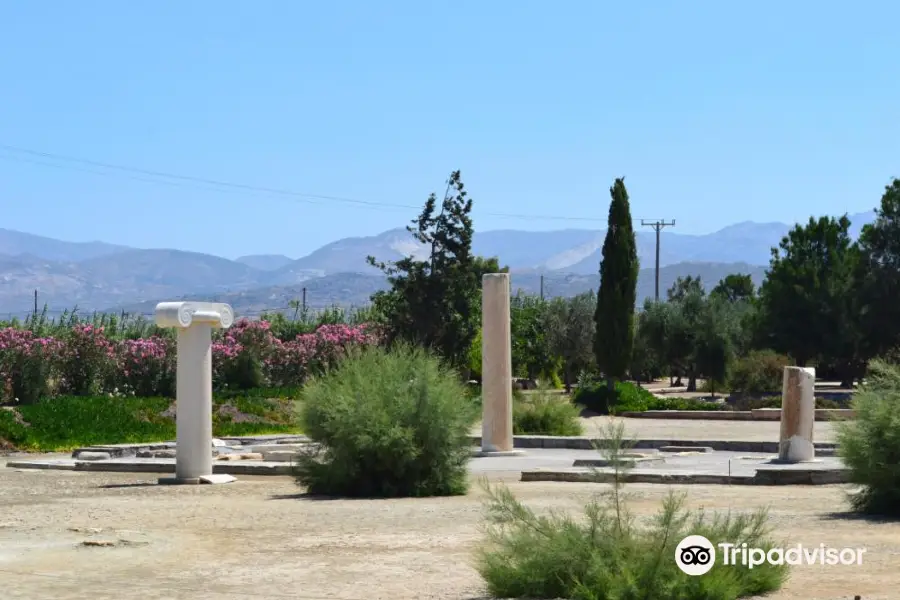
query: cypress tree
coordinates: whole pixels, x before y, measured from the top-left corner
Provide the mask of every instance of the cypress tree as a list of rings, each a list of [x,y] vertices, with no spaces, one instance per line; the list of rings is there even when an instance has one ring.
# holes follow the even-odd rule
[[[634,326],[637,280],[639,265],[627,191],[624,182],[624,178],[618,178],[610,189],[611,199],[606,236],[602,251],[600,274],[601,279],[595,315],[596,331],[594,343],[594,350],[598,367],[607,379],[610,389],[614,389],[615,380],[624,378],[630,365],[634,340]]]

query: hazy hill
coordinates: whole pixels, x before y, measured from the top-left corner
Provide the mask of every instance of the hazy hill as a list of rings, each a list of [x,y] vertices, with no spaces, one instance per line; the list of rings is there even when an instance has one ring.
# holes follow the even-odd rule
[[[388,287],[386,279],[377,275],[353,273],[338,273],[309,280],[302,286],[270,286],[254,289],[212,294],[197,293],[165,298],[169,300],[200,300],[226,302],[232,305],[238,315],[249,316],[258,316],[261,312],[275,310],[287,313],[292,312],[291,301],[302,302],[304,286],[306,290],[307,306],[311,309],[319,309],[335,306],[347,308],[365,306],[374,292]],[[155,307],[161,299],[112,307],[116,311],[122,310],[136,314],[152,315]]]
[[[279,310],[290,314],[290,301],[302,301],[304,286],[306,290],[307,306],[313,310],[334,306],[348,308],[365,306],[374,292],[388,287],[384,277],[369,274],[339,273],[309,280],[302,286],[276,286],[214,294],[195,294],[169,299],[208,300],[226,302],[232,305],[238,315],[255,316],[266,310]],[[682,263],[660,268],[661,297],[665,297],[665,292],[679,276],[700,276],[708,290],[728,274],[737,273],[750,274],[757,285],[761,284],[766,268],[744,264],[698,263]],[[587,275],[552,273],[544,276],[543,288],[545,297],[569,297],[595,289],[599,286],[599,274]],[[529,273],[512,273],[511,280],[513,290],[538,295],[541,290],[541,275]],[[654,296],[654,269],[644,269],[639,272],[638,287],[638,304]],[[115,307],[114,309],[151,316],[157,301],[151,301]]]
[[[249,255],[238,258],[234,261],[262,271],[275,271],[292,263],[295,259],[282,255]]]
[[[299,276],[303,277],[318,276],[342,272],[379,274],[378,270],[371,267],[366,263],[366,257],[371,255],[382,261],[395,261],[406,255],[422,256],[423,249],[403,227],[387,231],[375,236],[344,238],[328,244],[278,270],[276,280],[287,283]]]
[[[366,265],[366,257],[373,254],[378,260],[393,261],[411,253],[421,257],[426,252],[405,229],[399,227],[374,236],[347,238],[333,242],[296,261],[280,255],[252,255],[233,260],[206,254],[167,249],[141,250],[97,242],[76,243],[0,229],[0,315],[31,311],[34,290],[38,290],[39,304],[48,303],[54,311],[79,305],[83,310],[98,310],[194,295],[205,297],[234,294],[237,302],[255,310],[268,302],[273,309],[280,301],[306,286],[310,305],[366,303],[369,294],[384,283],[379,271]],[[545,274],[545,293],[568,295],[596,287],[604,230],[569,229],[545,232],[502,230],[476,233],[472,244],[477,255],[496,256],[513,271],[515,284],[537,294],[541,273]],[[744,222],[707,235],[681,235],[676,228],[663,230],[661,247],[661,288],[666,289],[677,274],[700,275],[712,285],[729,272],[762,273],[769,260],[770,250],[790,228],[788,224]],[[653,269],[656,237],[650,229],[639,229],[636,236],[642,268]],[[851,216],[854,235],[875,216],[871,211]],[[642,270],[639,297],[653,295],[652,279]]]
[[[114,254],[131,248],[99,242],[69,242],[32,234],[0,228],[0,255],[16,256],[21,255],[29,255],[49,260],[68,261],[79,261],[91,258]]]
[[[19,314],[32,309],[34,289],[38,291],[39,305],[46,303],[55,311],[78,306],[86,310],[96,310],[121,304],[158,299],[203,291],[213,292],[258,287],[265,284],[264,273],[230,260],[203,254],[173,250],[127,250],[119,253],[87,259],[80,262],[59,262],[27,255],[13,256],[0,256],[0,317],[5,313]]]

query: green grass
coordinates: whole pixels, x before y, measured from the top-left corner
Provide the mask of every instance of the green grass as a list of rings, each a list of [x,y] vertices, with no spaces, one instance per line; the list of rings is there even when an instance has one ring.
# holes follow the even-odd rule
[[[61,397],[43,400],[37,404],[17,406],[14,410],[0,409],[0,447],[4,444],[26,451],[67,451],[77,447],[100,444],[157,442],[174,439],[176,434],[174,419],[165,414],[174,401],[166,398],[114,398],[102,397]],[[214,398],[213,417],[213,431],[215,436],[234,436],[276,433],[298,433],[299,429],[295,422],[296,402],[294,391],[279,391],[277,395],[268,390],[253,390],[240,394],[236,393]]]

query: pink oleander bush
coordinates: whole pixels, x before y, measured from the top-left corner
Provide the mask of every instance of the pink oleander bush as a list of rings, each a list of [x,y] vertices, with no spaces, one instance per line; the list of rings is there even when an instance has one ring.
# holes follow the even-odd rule
[[[80,323],[75,325],[64,334],[56,362],[60,376],[59,383],[59,393],[73,395],[91,395],[103,391],[104,385],[116,367],[116,345],[107,339],[104,333],[104,327]]]
[[[314,333],[298,335],[294,340],[286,342],[276,341],[274,350],[264,363],[270,385],[290,387],[302,384],[311,376],[320,375],[336,365],[351,347],[366,347],[379,344],[381,337],[374,328],[366,324],[354,326],[342,324],[327,324],[319,326]]]
[[[350,347],[376,345],[381,337],[367,325],[324,324],[318,327],[314,333],[301,334],[291,341],[281,341],[272,333],[269,322],[241,319],[221,335],[221,339],[213,345],[214,383],[217,388],[246,389],[261,387],[292,387],[301,385],[311,376],[321,374],[334,365],[344,356]]]
[[[276,339],[270,331],[270,324],[266,321],[251,321],[247,319],[239,319],[231,327],[220,334],[220,339],[213,347],[214,383],[218,386],[233,389],[249,389],[263,387],[266,382],[263,364],[269,357],[275,346]]]
[[[106,337],[104,327],[81,323],[74,325],[57,338],[38,337],[28,329],[0,328],[0,402],[34,402],[41,397],[57,394],[88,395],[103,394],[174,397],[176,377],[176,341],[171,337],[154,335],[149,337],[114,341]],[[349,348],[376,345],[380,340],[378,333],[367,325],[324,324],[311,333],[297,335],[294,340],[282,341],[274,335],[268,322],[240,319],[231,328],[216,333],[213,342],[213,382],[216,389],[247,389],[265,387],[294,387],[302,385],[309,377],[322,374],[335,365],[346,355]]]
[[[124,383],[124,389],[138,396],[151,397],[156,396],[171,397],[175,394],[176,371],[176,357],[174,340],[153,335],[152,337],[133,340],[124,340],[118,343],[116,348],[117,364],[117,374]],[[113,391],[118,386],[112,381]]]
[[[0,402],[33,403],[49,392],[52,365],[60,344],[56,339],[35,337],[32,332],[11,327],[0,329]]]

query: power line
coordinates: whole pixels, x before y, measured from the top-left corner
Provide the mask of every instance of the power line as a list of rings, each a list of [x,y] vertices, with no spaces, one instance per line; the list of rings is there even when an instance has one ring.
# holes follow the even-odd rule
[[[111,176],[112,174],[107,172],[70,165],[64,165],[15,156],[8,156],[0,155],[0,160],[12,161],[17,162],[65,170],[69,170],[104,176]],[[140,182],[158,184],[189,189],[200,189],[218,192],[239,192],[239,190],[224,188],[219,188],[205,187],[198,185],[191,185],[184,182],[173,181],[169,181],[162,179],[153,179],[125,174],[126,173],[116,174],[115,175],[122,178]],[[323,204],[312,200],[305,200],[305,202],[312,204]]]
[[[0,143],[0,149],[10,152],[60,161],[76,163],[127,173],[131,173],[163,179],[137,179],[142,182],[173,184],[165,179],[208,185],[226,189],[271,194],[291,197],[300,202],[317,203],[312,200],[349,203],[377,208],[396,208],[421,210],[421,205],[410,205],[371,201],[335,196],[315,194],[284,189],[238,183],[140,168],[34,150]],[[570,217],[555,215],[533,215],[509,213],[481,212],[482,215],[507,218],[573,221],[606,221],[606,218],[582,217]],[[67,165],[58,165],[25,160],[15,157],[0,156],[0,159],[15,160],[59,168],[71,168]],[[108,172],[87,171],[99,175],[112,175]]]
[[[314,199],[353,203],[365,205],[382,206],[392,206],[400,208],[421,208],[410,205],[405,205],[373,202],[333,196],[328,196],[297,192],[287,190],[222,181],[193,176],[189,176],[114,164],[92,160],[38,151],[1,144],[0,149],[12,152],[25,154],[62,161],[79,163],[113,170],[134,173],[156,177],[171,179],[241,190],[291,196],[308,199]],[[153,182],[159,180],[143,180]]]

